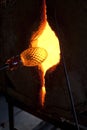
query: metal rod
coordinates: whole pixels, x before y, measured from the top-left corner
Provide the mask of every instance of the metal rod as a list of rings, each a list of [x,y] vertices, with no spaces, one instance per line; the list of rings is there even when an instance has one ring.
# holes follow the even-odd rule
[[[10,100],[8,99],[9,100],[8,103],[8,112],[9,116],[8,114],[9,118],[9,129],[11,130],[15,130],[14,127],[14,107]]]
[[[3,70],[8,68],[10,66],[7,64],[3,64],[5,65],[0,66],[0,70]]]
[[[4,69],[13,70],[17,69],[17,68],[22,61],[21,60],[19,55],[15,55],[17,56],[14,56],[7,60],[5,64],[1,66],[0,65],[0,70],[6,70]]]
[[[64,69],[66,80],[68,90],[69,94],[70,100],[72,111],[73,117],[75,121],[77,129],[78,130],[79,130],[79,126],[76,112],[75,107],[74,99],[73,96],[71,86],[69,77],[66,66],[64,56],[62,55],[63,60],[62,58]]]
[[[74,100],[72,92],[71,87],[70,81],[67,69],[64,56],[63,52],[62,45],[60,45],[60,48],[62,59],[63,64],[64,68],[65,75],[66,79],[67,86],[69,94],[70,100],[72,111],[73,116],[76,126],[77,130],[80,130],[78,122],[77,115],[76,113]],[[57,34],[58,32],[58,28],[56,14],[56,7],[55,9],[55,19],[57,30]]]

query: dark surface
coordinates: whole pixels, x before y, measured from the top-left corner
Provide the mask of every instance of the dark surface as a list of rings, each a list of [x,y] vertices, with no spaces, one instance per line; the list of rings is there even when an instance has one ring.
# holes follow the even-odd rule
[[[22,130],[26,129],[27,130],[31,130],[36,127],[37,127],[37,125],[43,120],[41,120],[38,118],[26,112],[25,112],[22,110],[16,107],[14,107],[14,119],[15,123],[13,124],[15,124],[15,128],[19,129],[17,130]],[[8,103],[6,101],[4,96],[2,95],[0,95],[0,130],[3,130],[1,129],[5,130],[9,130],[9,124],[8,119],[9,121],[8,114]]]

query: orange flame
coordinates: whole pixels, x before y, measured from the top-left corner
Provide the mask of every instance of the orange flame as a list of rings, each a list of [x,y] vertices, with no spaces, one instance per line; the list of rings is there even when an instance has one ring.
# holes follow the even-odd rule
[[[42,72],[43,72],[42,80],[43,84],[42,82],[41,94],[40,92],[41,98],[41,103],[43,107],[44,104],[46,91],[45,86],[45,81],[44,77],[47,70],[51,67],[58,64],[60,60],[60,52],[59,41],[55,34],[55,33],[51,28],[47,20],[46,9],[46,4],[45,0],[43,0],[43,7],[42,18],[40,27],[39,27],[38,31],[37,31],[32,35],[31,39],[31,43],[29,47],[34,48],[32,47],[37,47],[44,48],[46,51],[48,55],[47,54],[47,58],[38,66],[40,67]]]
[[[31,46],[33,47],[37,47],[35,46],[43,48],[47,51],[48,55],[45,61],[41,63],[42,71],[43,71],[43,75],[45,75],[46,71],[51,67],[59,63],[60,59],[60,52],[59,41],[55,34],[55,33],[51,28],[47,20],[46,11],[46,4],[45,0],[42,2],[44,2],[43,6],[44,4],[43,13],[44,11],[43,16],[43,21],[40,22],[42,22],[40,27],[38,31],[33,35],[31,39],[32,39]],[[45,96],[46,92],[45,85],[45,81],[43,80],[44,81],[42,87],[41,94],[42,92],[41,96],[42,94],[42,105],[44,105]],[[35,40],[35,34],[38,34],[37,38]],[[34,40],[33,38],[34,36]],[[44,76],[43,77],[44,79]]]
[[[42,34],[37,38],[39,39],[37,39],[31,43],[32,45],[32,47],[37,47],[35,46],[43,48],[47,51],[48,55],[45,61],[41,63],[42,70],[45,76],[46,71],[51,67],[59,63],[60,59],[60,50],[58,38],[56,37],[55,33],[54,33],[49,25],[49,24],[46,20],[46,25],[44,29]],[[45,84],[43,84],[42,91],[42,104],[44,104],[44,100],[46,92],[45,88]]]

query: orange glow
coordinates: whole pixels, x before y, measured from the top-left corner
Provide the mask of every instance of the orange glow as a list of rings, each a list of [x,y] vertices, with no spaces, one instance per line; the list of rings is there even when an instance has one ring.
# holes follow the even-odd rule
[[[45,98],[46,90],[45,86],[42,86],[40,94],[41,94],[41,102],[42,106],[44,106]]]
[[[44,105],[46,90],[45,85],[45,81],[44,77],[47,70],[55,65],[57,65],[60,61],[60,52],[59,41],[56,35],[55,34],[55,33],[51,28],[47,20],[46,11],[46,4],[45,0],[42,1],[44,2],[43,7],[42,18],[40,27],[39,27],[38,31],[34,32],[31,38],[31,45],[30,43],[29,48],[33,48],[37,47],[42,48],[45,50],[46,50],[47,54],[47,57],[45,57],[45,60],[39,64],[38,65],[42,72],[43,72],[42,81],[42,86],[40,96],[41,94],[41,102],[42,106]],[[21,55],[21,60],[23,57],[23,55]],[[43,52],[38,52],[41,53]],[[28,66],[27,64],[26,66]],[[26,62],[26,59],[25,60]]]
[[[46,7],[45,0],[44,1],[44,13],[42,14],[44,14],[43,18],[44,16],[43,20],[44,19],[41,24],[41,25],[36,33],[34,34],[33,35],[31,39],[31,46],[34,47],[39,47],[43,48],[47,51],[48,55],[46,59],[45,61],[44,59],[44,63],[43,61],[40,66],[43,72],[42,81],[43,81],[42,85],[41,94],[40,93],[41,97],[42,106],[44,105],[45,99],[46,90],[45,85],[45,81],[44,77],[47,70],[53,66],[58,64],[60,61],[60,52],[59,41],[56,35],[55,34],[55,33],[51,28],[47,20],[46,11]],[[39,35],[36,35],[37,33]],[[36,36],[36,39],[35,37]]]
[[[49,25],[49,24],[46,20],[46,25],[44,29],[42,34],[37,38],[39,39],[36,39],[31,43],[32,47],[37,47],[35,46],[43,48],[47,51],[48,55],[46,59],[47,60],[43,60],[45,61],[41,63],[41,67],[44,75],[42,78],[44,78],[46,71],[51,67],[59,63],[60,59],[60,52],[59,41],[55,34],[55,33],[51,28]],[[44,86],[42,87],[41,94],[41,99],[42,105],[43,107],[45,100],[44,102],[45,98],[46,91],[45,86],[45,80],[44,82]]]
[[[55,34],[55,33],[51,28],[49,25],[49,24],[46,20],[46,25],[44,29],[42,34],[37,38],[39,39],[37,39],[32,43],[32,47],[37,47],[35,46],[43,48],[47,51],[48,55],[45,61],[41,63],[44,73],[45,74],[48,69],[53,66],[59,63],[60,59],[60,52],[59,41]]]

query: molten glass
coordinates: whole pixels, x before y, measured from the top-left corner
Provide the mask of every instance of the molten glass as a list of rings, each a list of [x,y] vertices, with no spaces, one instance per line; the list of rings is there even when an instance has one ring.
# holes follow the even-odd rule
[[[21,59],[25,67],[26,66],[37,66],[43,62],[47,57],[47,52],[44,48],[36,47],[32,47],[22,52],[20,56],[21,56]]]

